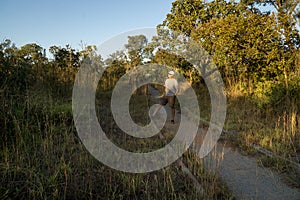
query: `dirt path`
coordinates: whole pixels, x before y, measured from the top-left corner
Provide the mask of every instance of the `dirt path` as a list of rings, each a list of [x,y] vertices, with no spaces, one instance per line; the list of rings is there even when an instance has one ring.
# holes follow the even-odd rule
[[[234,150],[229,147],[225,147],[222,143],[218,143],[215,148],[208,156],[203,159],[204,165],[206,169],[216,172],[226,183],[229,188],[233,191],[234,196],[238,199],[276,199],[280,200],[284,199],[291,200],[300,200],[300,190],[295,188],[291,188],[284,183],[281,179],[279,174],[273,170],[259,166],[257,160],[253,157],[245,156]],[[205,130],[200,128],[199,135],[203,135]],[[194,145],[194,149],[197,151],[201,145]]]
[[[220,142],[215,147],[213,151],[209,155],[202,159],[206,170],[217,173],[223,181],[225,181],[227,185],[237,199],[256,199],[289,200],[300,200],[300,190],[296,188],[292,188],[286,185],[280,178],[279,174],[272,170],[259,166],[256,159],[252,157],[245,156],[234,150],[229,147],[227,147]],[[171,133],[176,134],[176,131],[182,115],[176,111],[175,120],[178,122],[174,125],[169,123],[170,115],[169,117],[170,109],[168,106],[164,106],[168,114],[168,120],[165,126],[166,130]],[[191,148],[197,153],[201,147],[202,140],[206,133],[206,129],[200,128],[194,141]],[[158,91],[152,88],[151,94],[154,97],[158,95]]]

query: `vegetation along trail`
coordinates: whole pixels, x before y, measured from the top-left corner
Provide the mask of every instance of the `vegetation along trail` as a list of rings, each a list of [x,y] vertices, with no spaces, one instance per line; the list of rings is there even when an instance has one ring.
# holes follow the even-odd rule
[[[239,151],[232,148],[224,142],[218,142],[212,151],[205,157],[202,160],[205,169],[211,173],[215,173],[223,179],[233,194],[238,199],[285,199],[296,200],[300,199],[300,189],[290,187],[282,180],[280,175],[276,171],[260,166],[256,158],[252,156],[248,156],[242,155]],[[195,153],[199,152],[205,135],[207,131],[207,128],[199,128],[197,135],[191,148]],[[167,121],[166,125],[168,132],[175,134],[180,122],[185,123],[179,120],[186,119],[186,117],[181,118],[181,114],[177,109],[176,116],[176,120],[178,123],[174,125]],[[159,92],[153,88],[151,89],[152,96],[158,96]],[[170,113],[170,107],[165,106],[167,113]]]

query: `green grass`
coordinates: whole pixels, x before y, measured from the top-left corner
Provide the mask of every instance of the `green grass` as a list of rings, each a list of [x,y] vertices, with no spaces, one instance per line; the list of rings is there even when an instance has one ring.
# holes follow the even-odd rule
[[[221,183],[215,175],[205,173],[198,158],[191,152],[186,152],[183,157],[185,163],[205,190],[202,198],[191,180],[176,163],[158,171],[142,174],[133,174],[117,171],[104,165],[89,154],[79,139],[72,119],[71,104],[69,100],[57,99],[46,93],[33,93],[26,97],[12,98],[11,100],[1,99],[4,103],[1,108],[1,119],[4,125],[2,129],[3,142],[0,147],[0,199],[7,199],[203,199],[233,199],[231,194],[223,183]],[[110,139],[122,148],[133,151],[145,151],[162,147],[165,143],[157,137],[147,140],[136,139],[121,133],[112,118],[109,108],[110,92],[103,92],[98,94],[96,103],[99,116],[105,116],[101,120],[101,124]],[[131,100],[136,102],[135,107],[131,109],[132,116],[142,124],[149,120],[145,113],[147,108],[145,96],[136,96]]]

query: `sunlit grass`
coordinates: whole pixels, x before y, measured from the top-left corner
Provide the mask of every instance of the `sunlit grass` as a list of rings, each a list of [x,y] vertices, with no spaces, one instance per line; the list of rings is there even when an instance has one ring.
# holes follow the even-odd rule
[[[273,157],[269,156],[262,157],[259,162],[266,167],[270,167],[282,173],[288,173],[283,176],[292,177],[287,179],[294,180],[292,185],[299,187],[300,183],[299,171],[299,167],[294,167],[289,160],[299,164],[300,142],[300,120],[299,111],[297,107],[297,103],[293,101],[288,110],[284,110],[286,107],[285,103],[277,108],[268,106],[264,108],[258,106],[246,95],[235,89],[227,89],[227,107],[226,120],[224,128],[228,133],[225,137],[231,146],[238,149],[241,153],[249,155],[260,155],[253,147],[253,145],[258,145],[268,150],[281,157],[274,159]],[[199,99],[207,98],[202,91],[199,91]],[[208,107],[211,105],[201,103],[200,107]],[[296,176],[299,179],[295,179]]]

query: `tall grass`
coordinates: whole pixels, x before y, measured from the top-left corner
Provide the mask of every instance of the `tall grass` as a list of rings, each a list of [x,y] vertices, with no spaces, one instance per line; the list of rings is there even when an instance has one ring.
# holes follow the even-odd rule
[[[299,168],[292,165],[290,161],[297,163],[299,163],[300,143],[300,124],[299,107],[300,103],[299,100],[289,101],[282,101],[281,104],[274,105],[268,104],[262,107],[250,96],[246,95],[241,91],[233,88],[227,90],[227,117],[224,128],[229,132],[234,133],[228,135],[227,138],[233,147],[237,147],[243,154],[259,155],[253,146],[258,145],[274,153],[278,157],[276,158],[269,156],[263,156],[258,160],[261,164],[267,167],[271,167],[282,173],[286,173],[285,177],[296,177],[292,184],[295,186],[300,187]]]
[[[188,166],[205,189],[205,193],[201,196],[190,179],[177,164],[173,164],[161,170],[144,174],[133,174],[116,171],[104,165],[92,157],[82,144],[78,137],[72,118],[71,101],[63,99],[56,99],[46,92],[36,91],[24,96],[13,96],[1,98],[1,107],[2,139],[0,150],[0,199],[203,199],[232,199],[231,195],[215,175],[205,173],[196,156],[189,152],[184,155],[184,159]],[[103,92],[97,97],[97,111],[102,117],[102,125],[108,136],[117,144],[126,149],[134,151],[141,147],[153,149],[159,148],[164,144],[158,137],[154,137],[151,141],[135,140],[124,136],[120,133],[109,112],[109,106],[102,106],[108,104],[111,93]],[[132,111],[133,115],[142,122],[146,120],[145,113],[139,110],[145,107],[145,96],[138,96],[134,99],[140,107],[135,108],[138,112]]]

